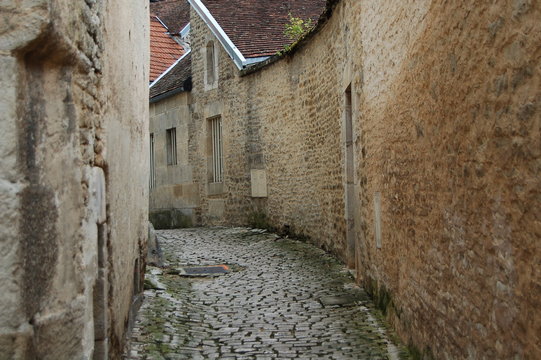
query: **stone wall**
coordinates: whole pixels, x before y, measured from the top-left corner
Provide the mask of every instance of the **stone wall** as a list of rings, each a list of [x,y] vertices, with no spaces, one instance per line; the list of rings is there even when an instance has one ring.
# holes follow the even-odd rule
[[[309,237],[323,246],[341,256],[344,252],[344,209],[341,155],[341,125],[342,83],[335,58],[331,53],[302,49],[292,58],[287,58],[248,76],[242,76],[225,51],[220,46],[218,87],[213,90],[204,90],[204,50],[208,41],[214,37],[196,13],[192,12],[193,83],[194,117],[198,119],[197,144],[195,159],[198,165],[196,178],[201,180],[201,203],[204,222],[212,224],[246,224],[254,213],[266,213],[269,224],[285,231]],[[207,146],[208,130],[204,120],[216,115],[221,115],[223,123],[224,159],[224,193],[209,196],[207,176],[209,150]],[[251,169],[266,169],[268,188],[268,198],[251,198]],[[223,201],[223,214],[212,214],[212,202]]]
[[[249,168],[247,164],[246,133],[245,119],[236,117],[231,113],[238,109],[242,101],[247,100],[238,94],[244,94],[243,84],[240,80],[237,68],[194,10],[192,8],[191,15],[192,77],[192,96],[193,100],[192,111],[193,122],[195,126],[190,136],[189,159],[194,166],[193,170],[194,178],[198,185],[200,200],[202,223],[215,225],[232,224],[242,224],[246,222],[246,214],[251,206],[248,183],[249,175]],[[209,175],[211,166],[212,146],[210,140],[210,132],[209,119],[216,116],[221,116],[222,122],[224,162],[224,181],[220,184],[213,184]],[[208,41],[214,41],[217,52],[218,66],[218,82],[216,87],[205,85],[206,48]],[[242,87],[234,90],[237,85]]]
[[[148,117],[147,103],[148,93],[148,10],[145,5],[135,6],[129,1],[110,3],[99,1],[74,2],[65,0],[37,0],[25,2],[7,0],[0,5],[0,118],[0,197],[2,204],[0,216],[0,304],[0,359],[63,359],[120,357],[134,294],[140,291],[139,283],[147,232],[147,148],[146,133]]]
[[[396,0],[374,3],[343,0],[335,7],[331,19],[293,54],[254,72],[241,75],[220,46],[218,88],[206,90],[204,84],[204,49],[212,34],[192,10],[193,92],[194,141],[189,154],[199,186],[203,224],[247,224],[252,213],[264,213],[269,226],[306,236],[357,268],[358,278],[376,298],[401,335],[418,353],[439,358],[536,358],[541,356],[541,321],[537,313],[541,299],[539,224],[541,67],[540,5],[528,0],[505,1],[494,3],[403,1]],[[205,119],[220,114],[223,121],[225,163],[223,192],[212,194],[208,179],[208,130]],[[268,198],[251,198],[250,175],[251,169],[265,169],[268,186]],[[348,97],[351,101],[352,129],[346,127]],[[354,170],[350,178],[345,175],[348,166]]]
[[[373,224],[373,193],[381,192],[382,249],[375,249],[372,225],[365,231],[366,247],[362,254],[366,280],[372,278],[391,294],[398,326],[403,334],[410,334],[419,349],[440,358],[534,358],[541,356],[541,319],[534,315],[541,304],[541,249],[539,241],[540,129],[541,71],[540,5],[529,1],[506,1],[495,3],[446,2],[433,2],[413,9],[402,4],[389,4],[389,9],[365,6],[367,20],[361,27],[365,57],[363,66],[364,82],[361,104],[366,155],[362,169],[368,178],[363,193],[361,217]],[[411,28],[403,22],[418,17]]]
[[[199,209],[199,196],[198,185],[194,183],[193,168],[189,160],[189,146],[192,141],[190,135],[194,128],[190,111],[190,104],[191,96],[187,91],[150,104],[150,133],[153,140],[154,158],[154,170],[155,182],[150,191],[150,218],[156,228],[186,227],[198,223]],[[167,165],[167,144],[166,135],[167,129],[176,129],[176,153],[177,163],[173,165]]]

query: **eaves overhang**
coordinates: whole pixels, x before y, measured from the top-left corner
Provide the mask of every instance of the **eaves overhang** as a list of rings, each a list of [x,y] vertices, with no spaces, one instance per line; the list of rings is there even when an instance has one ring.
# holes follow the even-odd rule
[[[156,84],[168,73],[182,60],[189,54],[191,53],[191,49],[187,51],[176,61],[166,70],[157,78],[149,85],[149,89],[153,87]]]
[[[171,90],[153,97],[149,99],[149,103],[155,103],[164,99],[171,97],[175,95],[190,90],[187,90],[183,87],[179,87],[179,88]]]
[[[203,4],[201,0],[187,0],[222,45],[225,50],[232,59],[239,71],[256,62],[251,59],[247,60],[240,51],[234,44],[210,12],[207,7]]]
[[[326,0],[326,5],[325,10],[318,20],[315,26],[299,40],[290,45],[289,50],[284,50],[272,56],[267,57],[261,61],[256,62],[251,66],[247,67],[240,72],[240,76],[246,76],[252,74],[285,58],[293,56],[298,50],[304,46],[311,40],[313,36],[321,31],[331,18],[337,5],[344,0]]]

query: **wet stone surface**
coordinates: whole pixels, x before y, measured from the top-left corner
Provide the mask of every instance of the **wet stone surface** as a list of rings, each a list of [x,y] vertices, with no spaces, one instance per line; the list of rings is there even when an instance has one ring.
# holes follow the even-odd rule
[[[390,332],[384,325],[365,292],[355,286],[352,277],[336,259],[308,244],[242,228],[199,228],[193,229],[158,231],[165,258],[166,268],[148,267],[144,302],[139,312],[131,340],[131,348],[125,357],[131,359],[408,359],[406,351],[391,340]],[[223,265],[227,265],[230,272],[202,278],[181,277],[176,269],[188,266]]]

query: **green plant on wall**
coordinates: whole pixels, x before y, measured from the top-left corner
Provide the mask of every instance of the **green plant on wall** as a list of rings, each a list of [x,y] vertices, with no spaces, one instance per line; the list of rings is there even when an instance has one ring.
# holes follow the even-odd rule
[[[305,36],[312,28],[313,24],[311,19],[304,20],[301,18],[294,17],[290,12],[289,15],[289,22],[285,26],[284,35],[291,41],[291,45],[285,45],[284,48],[287,51],[291,49],[293,45]]]

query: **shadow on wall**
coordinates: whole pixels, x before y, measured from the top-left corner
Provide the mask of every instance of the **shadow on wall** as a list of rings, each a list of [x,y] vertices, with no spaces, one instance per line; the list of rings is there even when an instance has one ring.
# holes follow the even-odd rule
[[[186,228],[193,227],[194,222],[191,215],[187,214],[182,210],[178,209],[163,209],[159,210],[151,210],[149,214],[149,220],[152,224],[156,230],[171,229]]]

